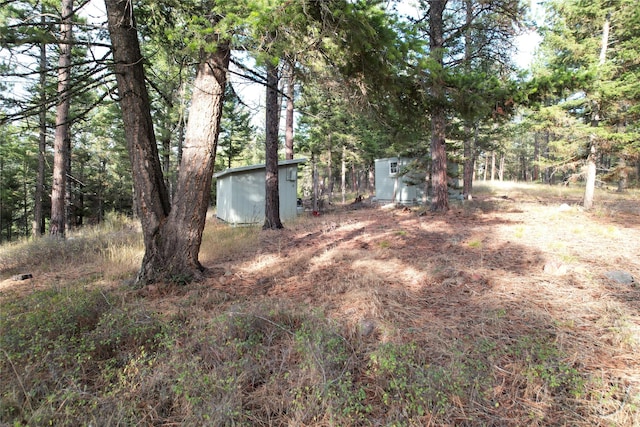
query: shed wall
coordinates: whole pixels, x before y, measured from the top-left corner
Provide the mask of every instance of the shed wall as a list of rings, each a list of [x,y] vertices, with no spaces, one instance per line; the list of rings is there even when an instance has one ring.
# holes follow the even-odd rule
[[[263,168],[257,170],[244,172],[230,175],[231,183],[231,197],[230,216],[226,221],[232,223],[257,223],[264,219],[265,181]]]
[[[218,179],[216,183],[216,199],[217,217],[224,219],[229,218],[231,214],[231,199],[227,197],[223,197],[222,195],[227,194],[232,194],[231,188],[232,180],[230,179]]]
[[[279,189],[280,215],[281,219],[285,220],[295,218],[297,215],[297,165],[287,165],[289,166],[279,168]]]
[[[265,167],[257,167],[252,169],[242,168],[237,171],[230,171],[217,178],[217,193],[216,197],[218,218],[232,224],[252,224],[264,221],[265,195]],[[283,221],[297,217],[297,173],[298,163],[279,165],[279,186],[280,216]]]
[[[385,158],[385,159],[375,159],[375,181],[376,197],[379,202],[393,202],[405,204],[415,204],[421,202],[423,192],[421,187],[408,183],[404,176],[400,176],[391,173],[391,163],[396,162],[398,170],[410,163],[413,159],[403,158]]]

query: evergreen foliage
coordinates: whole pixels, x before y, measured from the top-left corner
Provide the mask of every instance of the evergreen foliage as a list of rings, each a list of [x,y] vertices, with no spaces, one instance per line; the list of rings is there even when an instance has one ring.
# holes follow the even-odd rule
[[[636,29],[640,14],[634,2],[625,0],[588,2],[573,0],[561,2],[549,2],[546,25],[542,30],[544,38],[539,57],[530,85],[529,104],[533,111],[529,117],[533,131],[548,142],[545,148],[549,154],[538,163],[549,170],[548,176],[559,175],[569,181],[585,180],[585,164],[591,143],[596,143],[599,151],[597,167],[599,181],[617,182],[619,190],[625,190],[628,176],[635,172],[628,165],[638,160],[640,135],[638,125],[638,68],[637,59],[640,34]],[[604,33],[606,25],[609,31],[608,38]],[[606,46],[601,44],[606,37]]]
[[[343,156],[347,172],[345,190],[356,193],[373,191],[369,176],[375,158],[398,155],[418,158],[426,175],[430,165],[431,115],[435,106],[443,105],[446,119],[446,151],[449,162],[461,162],[470,156],[476,177],[496,177],[550,182],[581,181],[591,137],[598,143],[598,181],[616,183],[621,190],[637,181],[640,158],[638,36],[640,14],[634,0],[548,1],[545,24],[539,29],[545,38],[529,80],[517,74],[507,55],[524,17],[522,1],[447,0],[443,12],[443,61],[441,70],[430,55],[430,1],[419,2],[409,16],[400,2],[368,1],[212,1],[203,3],[167,1],[139,4],[135,8],[165,185],[173,198],[190,104],[190,89],[199,52],[216,49],[207,39],[213,30],[210,18],[216,16],[215,32],[230,40],[235,71],[248,81],[264,84],[266,64],[278,64],[292,66],[296,84],[296,151],[318,162],[321,186],[328,195],[341,183]],[[50,204],[53,130],[60,19],[59,2],[14,0],[5,3],[0,14],[0,119],[3,124],[2,239],[32,234],[38,167],[39,114],[44,110],[45,137],[42,227],[47,226]],[[101,220],[110,209],[134,213],[130,166],[124,148],[121,119],[112,102],[116,99],[108,39],[101,17],[89,17],[80,3],[74,17],[70,121],[72,125],[71,167],[69,173],[68,226],[77,226]],[[248,111],[229,91],[219,143],[217,168],[264,161],[264,153],[252,128],[256,111]],[[604,63],[600,62],[602,32],[604,19],[610,19],[610,35]],[[443,97],[436,101],[432,87],[435,77],[442,79]],[[590,126],[597,106],[598,128]],[[279,99],[284,99],[284,88],[278,87]]]

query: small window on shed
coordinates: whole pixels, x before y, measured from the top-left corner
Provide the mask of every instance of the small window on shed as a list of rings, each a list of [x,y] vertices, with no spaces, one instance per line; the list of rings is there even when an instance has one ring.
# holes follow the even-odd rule
[[[398,162],[396,161],[390,161],[389,166],[390,175],[396,175],[398,172]]]

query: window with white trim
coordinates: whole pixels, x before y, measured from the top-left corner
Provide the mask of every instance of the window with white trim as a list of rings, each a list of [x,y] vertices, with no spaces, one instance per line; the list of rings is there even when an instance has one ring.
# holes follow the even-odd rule
[[[398,172],[398,162],[396,161],[390,161],[389,166],[389,171],[392,176],[397,174]]]

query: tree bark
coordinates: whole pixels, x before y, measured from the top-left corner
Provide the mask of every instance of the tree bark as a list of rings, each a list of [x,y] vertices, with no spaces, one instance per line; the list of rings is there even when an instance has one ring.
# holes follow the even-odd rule
[[[131,2],[124,0],[105,0],[116,76],[118,88],[119,102],[122,112],[127,147],[132,169],[136,210],[141,221],[145,250],[143,261],[137,280],[143,284],[152,280],[152,261],[157,258],[157,241],[162,238],[160,227],[165,221],[170,210],[169,199],[163,179],[150,110],[150,102],[145,83],[143,60],[140,50]],[[159,265],[160,269],[157,274],[164,270],[164,266]]]
[[[29,194],[27,182],[27,167],[26,160],[23,160],[23,180],[22,182],[23,186],[22,190],[23,201],[22,199],[23,205],[23,231],[25,236],[29,235],[28,210],[28,194]]]
[[[540,152],[540,142],[538,136],[538,132],[534,132],[534,159],[532,175],[532,180],[536,183],[539,179],[539,174]]]
[[[172,206],[166,222],[161,227],[161,232],[156,237],[152,254],[146,258],[147,264],[143,263],[143,276],[153,281],[161,278],[182,281],[199,280],[204,269],[198,259],[208,208],[210,203],[211,185],[215,162],[215,156],[222,114],[230,53],[227,43],[217,43],[217,49],[213,52],[202,52],[195,79],[179,174]],[[167,270],[165,277],[156,277],[159,266]]]
[[[496,169],[496,155],[495,151],[491,151],[491,172],[490,179],[492,182],[495,181]]]
[[[617,192],[625,192],[627,188],[628,172],[627,162],[625,158],[621,156],[618,163],[617,167],[618,181],[618,185]]]
[[[171,140],[170,133],[167,131],[165,135],[162,135],[161,139],[162,153],[162,171],[164,176],[165,182],[165,186],[170,189],[170,183],[169,181],[171,162],[170,154],[171,150]],[[165,125],[166,129],[169,129],[171,125],[169,119],[167,119]]]
[[[356,171],[356,167],[354,163],[352,163],[351,166],[351,186],[352,184],[351,190],[356,193],[356,197],[357,196],[360,190],[359,185],[358,175]]]
[[[295,66],[292,59],[288,63],[287,94],[286,104],[285,127],[285,159],[290,160],[294,158],[294,106],[295,84],[294,76]]]
[[[312,151],[311,155],[312,171],[312,184],[313,190],[312,188],[313,196],[312,205],[312,209],[314,213],[318,212],[319,208],[319,202],[318,204],[319,194],[319,180],[317,162],[317,157]]]
[[[430,55],[435,65],[431,85],[431,92],[434,102],[431,112],[431,139],[432,183],[433,195],[431,207],[431,211],[448,211],[447,157],[445,140],[446,130],[446,103],[445,92],[443,51],[444,45],[444,31],[443,14],[447,0],[431,0],[430,5],[429,17],[430,35]]]
[[[471,133],[471,124],[466,120],[463,129],[465,138],[463,144],[463,200],[471,200],[471,196],[473,175],[473,167],[474,161],[473,157],[474,147],[474,140]],[[464,38],[465,41],[464,48],[465,69],[471,70],[471,54],[472,46],[471,23],[473,19],[473,9],[471,0],[465,0],[466,18],[465,22],[467,26]],[[477,124],[475,128],[477,134]]]
[[[596,144],[596,136],[592,134],[589,149],[589,153],[587,158],[586,171],[586,181],[584,197],[583,203],[583,207],[588,210],[593,207],[595,189],[596,173],[596,157],[597,153]]]
[[[346,201],[346,145],[343,144],[341,164],[341,189],[342,203],[344,204]]]
[[[218,41],[214,34],[209,42],[218,44],[214,52],[202,52],[196,74],[189,118],[181,158],[175,201],[171,208],[163,175],[150,113],[150,103],[144,79],[143,63],[133,17],[132,3],[125,0],[105,0],[120,100],[128,149],[132,167],[136,205],[142,225],[145,248],[145,253],[136,282],[142,285],[163,280],[184,282],[200,278],[203,270],[198,258],[210,195],[210,189],[225,88],[229,57],[228,45]]]
[[[65,174],[66,179],[65,192],[65,216],[66,230],[71,230],[76,225],[75,218],[75,210],[73,196],[74,189],[76,184],[72,178],[72,162],[71,153],[72,151],[70,134],[66,139],[66,149],[67,157],[66,155]]]
[[[279,206],[278,158],[278,120],[279,114],[278,93],[278,66],[268,62],[266,68],[267,79],[266,96],[266,120],[265,124],[266,132],[265,143],[266,165],[265,188],[265,222],[262,229],[279,229],[283,228],[280,217]]]
[[[546,129],[544,134],[545,138],[545,142],[544,155],[545,159],[548,160],[550,159],[549,151],[550,149],[549,145],[550,137],[550,130]],[[546,183],[552,185],[554,184],[554,176],[552,172],[552,168],[550,167],[546,167],[545,170],[545,178],[544,178]]]
[[[334,182],[332,156],[332,135],[330,132],[328,135],[328,140],[327,163],[327,167],[328,187],[329,201],[331,201],[333,197],[334,187]]]
[[[58,71],[58,79],[56,121],[54,144],[54,155],[53,178],[51,200],[51,212],[50,235],[58,237],[65,237],[65,208],[67,160],[69,156],[68,146],[69,132],[69,119],[70,97],[69,93],[71,73],[72,22],[73,12],[73,0],[63,0],[61,6],[61,42],[59,47],[60,51]]]
[[[465,124],[465,137],[463,149],[463,156],[464,160],[463,169],[463,196],[464,200],[471,200],[471,196],[474,164],[473,147],[473,139],[471,135],[471,127]]]
[[[168,195],[164,184],[150,110],[150,102],[145,82],[142,57],[133,16],[132,3],[126,0],[105,0],[118,88],[119,101],[122,112],[128,152],[131,161],[135,195],[138,202],[138,211],[140,215],[146,245],[153,240],[170,209]]]

